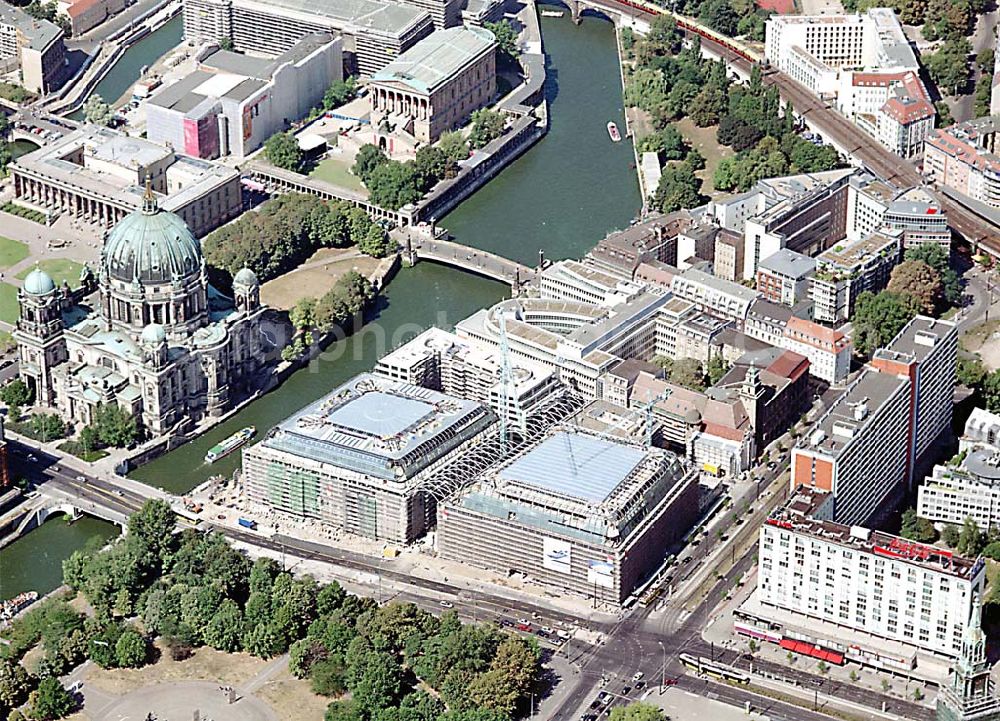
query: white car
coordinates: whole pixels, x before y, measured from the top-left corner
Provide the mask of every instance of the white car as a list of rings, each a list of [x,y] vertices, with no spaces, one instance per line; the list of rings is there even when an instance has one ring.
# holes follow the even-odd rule
[[[454,604],[450,602],[445,600],[441,600],[439,603],[440,606],[447,609],[450,609],[454,607]]]
[[[644,675],[641,671],[633,675],[632,680],[634,682],[638,681],[642,679]]]

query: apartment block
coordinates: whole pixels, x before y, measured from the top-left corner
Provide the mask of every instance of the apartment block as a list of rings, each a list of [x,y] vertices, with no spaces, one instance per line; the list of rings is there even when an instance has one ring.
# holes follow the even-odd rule
[[[926,140],[924,148],[924,173],[930,181],[947,187],[994,208],[1000,207],[1000,158],[997,154],[997,133],[1000,128],[1000,116],[987,116],[933,131]]]
[[[745,320],[750,307],[758,296],[756,292],[739,284],[721,279],[695,268],[689,268],[673,278],[671,291],[677,296],[694,303],[699,310],[742,324]]]
[[[956,324],[919,316],[910,321],[886,348],[877,351],[870,365],[847,388],[844,394],[817,420],[808,436],[793,449],[791,487],[808,486],[831,492],[834,499],[834,517],[839,523],[869,524],[891,512],[911,481],[916,470],[933,455],[934,443],[948,433],[951,419],[957,345]]]
[[[22,85],[29,91],[41,95],[47,94],[58,88],[67,77],[68,67],[62,29],[51,22],[34,18],[18,7],[2,2],[0,6],[0,67],[5,72],[19,70]]]
[[[926,653],[950,659],[961,653],[963,634],[976,606],[980,602],[986,581],[984,560],[965,558],[946,550],[855,525],[834,522],[829,515],[830,493],[822,490],[800,489],[783,508],[774,511],[761,527],[759,539],[759,579],[756,594],[760,606],[789,612],[829,628],[843,629],[916,647]]]
[[[859,241],[837,245],[816,257],[816,271],[811,281],[810,296],[814,304],[814,317],[816,321],[836,324],[852,317],[857,296],[864,291],[878,292],[888,284],[892,270],[900,262],[902,255],[902,233],[898,231],[872,233]]]

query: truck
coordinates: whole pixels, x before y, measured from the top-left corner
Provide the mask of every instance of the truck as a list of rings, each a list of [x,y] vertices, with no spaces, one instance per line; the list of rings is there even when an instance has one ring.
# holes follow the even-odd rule
[[[242,527],[246,528],[250,530],[257,530],[257,525],[256,521],[244,518],[238,518],[238,524]]]

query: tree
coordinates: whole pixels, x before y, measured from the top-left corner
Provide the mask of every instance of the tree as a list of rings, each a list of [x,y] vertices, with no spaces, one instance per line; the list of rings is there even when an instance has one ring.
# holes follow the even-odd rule
[[[701,182],[694,173],[692,167],[684,163],[668,165],[664,170],[653,196],[652,203],[661,213],[668,213],[683,209],[694,208],[701,204],[704,198],[700,193]]]
[[[347,79],[335,81],[326,91],[322,102],[324,110],[331,110],[341,106],[354,99],[357,95],[356,76],[349,76]]]
[[[976,56],[976,63],[980,70],[984,74],[992,74],[994,69],[995,61],[995,52],[993,48],[986,48],[979,51]]]
[[[955,122],[951,113],[950,106],[943,99],[935,102],[934,105],[937,115],[937,126],[940,128],[946,128],[954,124]]]
[[[34,395],[29,387],[20,378],[16,378],[5,385],[0,390],[0,398],[10,409],[10,417],[14,419],[20,416],[21,408],[32,403],[34,399]]]
[[[107,405],[101,404],[94,411],[93,424],[97,431],[97,436],[102,443],[109,446],[121,448],[128,447],[135,443],[139,435],[138,426],[136,418],[117,405]]]
[[[29,703],[32,718],[38,721],[47,721],[66,717],[74,710],[76,703],[72,695],[63,687],[58,678],[47,676],[41,680],[36,690],[30,694]]]
[[[221,603],[204,630],[204,640],[210,646],[218,650],[229,652],[235,652],[241,650],[241,641],[243,634],[243,614],[236,602],[231,599],[225,599]]]
[[[375,169],[385,163],[389,160],[383,151],[372,144],[366,144],[361,146],[355,157],[355,162],[352,168],[352,173],[367,185],[368,181]]]
[[[278,132],[270,136],[265,142],[264,146],[266,159],[273,165],[279,168],[296,172],[300,169],[302,158],[302,153],[297,140],[290,132]]]
[[[925,543],[931,543],[935,541],[937,537],[937,532],[932,522],[925,518],[917,516],[915,509],[911,508],[903,512],[900,534],[903,537],[912,540]]]
[[[727,99],[725,93],[717,87],[711,86],[705,86],[692,101],[688,109],[688,115],[697,127],[707,127],[718,123],[720,118],[727,108]]]
[[[89,425],[80,430],[79,437],[79,443],[85,454],[92,453],[105,445],[101,442],[99,430],[94,425]]]
[[[330,703],[328,706],[324,716],[324,721],[362,721],[362,713],[358,704],[353,700],[338,700]]]
[[[718,383],[721,378],[727,373],[731,366],[721,354],[711,355],[706,366],[706,373],[709,379],[709,385],[713,386]]]
[[[315,325],[315,316],[316,298],[306,297],[298,300],[289,313],[289,320],[296,329],[301,330],[312,329]]]
[[[346,692],[346,668],[342,657],[338,654],[332,657],[316,661],[311,666],[310,671],[311,687],[314,693],[325,696],[338,696]]]
[[[617,706],[613,707],[608,717],[610,721],[665,721],[665,717],[662,711],[659,707],[649,703],[639,702],[635,702],[624,706]]]
[[[996,413],[1000,412],[1000,370],[996,370],[986,375],[982,385],[982,393],[983,399],[987,408],[990,412]]]
[[[854,343],[856,351],[863,356],[869,356],[876,350],[886,346],[891,339],[895,337],[905,324],[919,312],[919,306],[912,296],[894,293],[887,290],[876,294],[866,291],[858,295],[852,320],[854,331]]]
[[[887,288],[888,292],[909,296],[915,301],[921,312],[928,314],[933,314],[937,308],[943,296],[943,290],[939,274],[929,265],[921,260],[907,260],[895,267],[892,271]]]
[[[88,97],[83,106],[83,110],[86,121],[89,123],[101,126],[109,126],[114,116],[114,112],[110,105],[104,101],[100,95],[93,93]]]
[[[46,442],[62,438],[65,434],[65,426],[61,418],[55,414],[48,414],[40,413],[34,415],[31,420],[31,432],[34,437],[42,442]]]
[[[17,707],[25,701],[31,689],[31,680],[25,668],[16,660],[9,658],[0,659],[0,709]]]
[[[418,177],[421,190],[428,190],[441,180],[445,178],[448,171],[449,159],[444,150],[437,146],[424,146],[417,150],[414,160],[414,168]]]
[[[924,63],[931,77],[943,92],[952,95],[958,94],[967,81],[969,76],[968,57],[971,51],[971,46],[968,40],[963,37],[951,37],[935,52],[927,56]]]
[[[502,113],[484,108],[474,111],[471,116],[472,128],[469,138],[469,143],[472,148],[481,148],[502,135],[506,124],[506,118]]]
[[[366,234],[358,243],[358,250],[367,255],[377,258],[383,258],[391,253],[395,246],[383,228],[377,224],[372,224]]]
[[[390,161],[380,164],[370,173],[365,183],[369,191],[369,197],[372,202],[381,207],[390,210],[397,210],[406,204],[415,203],[421,198],[422,194],[420,188],[422,183],[413,163],[402,163],[395,161]]]
[[[856,670],[852,669],[849,675],[850,680],[854,683],[855,683],[859,680],[859,676]]]
[[[957,545],[957,550],[961,555],[974,557],[978,555],[985,545],[985,536],[980,531],[974,519],[970,515],[964,521]]]
[[[687,142],[681,133],[674,125],[670,124],[659,131],[643,138],[639,144],[639,152],[653,152],[657,153],[661,161],[679,160],[683,158],[689,147]]]
[[[953,524],[946,524],[942,531],[942,540],[952,549],[957,548],[960,540],[960,532],[958,527]]]
[[[218,40],[219,46],[221,50],[228,51],[234,51],[234,45],[233,40],[229,37],[223,37]]]
[[[497,22],[490,22],[484,23],[484,27],[494,34],[497,44],[497,53],[500,58],[508,62],[514,62],[519,54],[518,39],[518,34],[509,20],[504,19]]]
[[[176,522],[176,518],[168,502],[160,499],[150,499],[145,501],[139,511],[130,516],[128,523],[128,533],[126,541],[129,548],[134,550],[139,557],[150,556],[163,568],[168,568],[179,543],[173,532]]]
[[[888,679],[883,678],[881,681],[881,687],[883,692],[887,692],[891,689],[891,684]]]
[[[470,153],[469,145],[459,131],[451,131],[442,134],[438,142],[438,146],[445,154],[449,162],[448,171],[446,177],[453,177],[457,170],[457,163],[468,158]]]
[[[962,300],[962,286],[960,277],[950,265],[950,253],[935,243],[924,243],[918,246],[906,250],[904,257],[905,261],[922,261],[934,269],[938,274],[940,278],[944,300],[950,305],[959,305]]]
[[[701,362],[694,358],[679,358],[674,361],[670,373],[670,381],[676,384],[696,390],[704,390],[704,372],[701,365]]]
[[[131,628],[127,628],[120,635],[115,645],[115,658],[117,665],[122,668],[137,668],[145,665],[148,657],[148,645],[146,639]]]
[[[402,686],[398,665],[393,657],[387,653],[368,650],[356,651],[352,656],[353,642],[352,649],[348,649],[349,686],[353,697],[367,714],[371,714],[379,710],[393,705],[399,698]]]

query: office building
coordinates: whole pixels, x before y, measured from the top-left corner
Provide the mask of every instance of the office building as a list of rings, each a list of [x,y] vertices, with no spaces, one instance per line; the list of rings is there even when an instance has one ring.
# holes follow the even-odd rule
[[[439,503],[437,518],[437,549],[442,558],[485,568],[505,575],[520,574],[549,593],[579,595],[613,606],[621,605],[651,573],[663,563],[667,548],[681,539],[698,517],[697,474],[673,453],[589,431],[575,424],[557,426],[509,460],[472,479],[470,485]]]
[[[926,140],[924,150],[924,173],[930,181],[952,189],[974,200],[995,208],[1000,207],[1000,158],[996,153],[997,132],[1000,127],[1000,116],[987,116],[933,131]]]
[[[949,658],[960,656],[967,624],[973,619],[986,583],[985,565],[982,559],[967,559],[935,546],[922,544],[857,525],[849,525],[832,521],[828,509],[832,501],[828,492],[803,488],[765,521],[760,530],[757,600],[765,614],[768,608],[796,615],[808,627],[853,632],[913,646],[928,654]]]
[[[570,259],[557,261],[545,268],[540,274],[539,295],[544,299],[577,301],[610,307],[625,302],[642,291],[642,283],[624,280],[618,275],[610,273],[588,260],[583,262]]]
[[[284,420],[259,442],[243,451],[243,477],[250,499],[282,513],[319,521],[351,534],[394,543],[409,543],[425,533],[435,520],[434,473],[484,439],[497,417],[484,405],[424,388],[363,373]]]
[[[840,244],[821,253],[816,259],[816,271],[811,280],[810,297],[814,304],[813,317],[818,322],[838,324],[852,317],[856,300],[859,294],[866,291],[877,293],[888,285],[892,271],[902,258],[902,233],[898,231],[876,232],[857,241]]]
[[[261,391],[261,371],[266,368],[264,337],[260,325],[265,308],[260,305],[258,280],[248,268],[237,272],[233,282],[234,308],[213,297],[210,304],[206,268],[199,243],[178,215],[161,210],[151,189],[144,198],[142,210],[129,214],[110,231],[104,243],[96,285],[99,292],[93,307],[75,306],[68,285],[60,288],[39,267],[28,274],[18,295],[19,316],[13,336],[18,344],[20,377],[32,391],[37,405],[56,411],[66,423],[82,426],[92,424],[101,405],[114,405],[133,415],[151,437],[192,432],[192,424],[205,418],[222,416],[239,402]],[[87,271],[84,283],[93,284],[93,276]]]
[[[342,78],[343,65],[340,38],[329,35],[308,35],[275,60],[270,60],[218,49],[209,49],[200,54],[196,69],[175,83],[161,89],[145,103],[147,136],[150,141],[167,145],[189,156],[209,160],[228,155],[241,159],[258,149],[274,133],[283,131],[308,114],[312,108],[321,105],[326,88]]]
[[[766,25],[765,56],[772,64],[819,97],[828,100],[835,99],[839,110],[864,131],[894,153],[907,158],[919,154],[924,140],[933,128],[936,111],[919,76],[919,63],[893,10],[889,8],[871,8],[861,14],[808,16],[776,15],[768,18]]]
[[[734,231],[722,228],[716,237],[714,253],[713,271],[716,276],[722,279],[733,282],[739,282],[742,278],[744,259],[743,253],[744,245],[742,236]]]
[[[732,320],[741,325],[745,320],[750,307],[758,296],[757,292],[738,283],[727,281],[693,267],[672,278],[671,289],[675,296],[690,301],[700,310],[728,320]]]
[[[789,318],[782,337],[778,345],[800,354],[809,359],[810,364],[809,369],[811,374],[829,383],[839,383],[846,379],[850,371],[850,363],[852,351],[852,342],[841,331],[825,327],[817,323],[793,316]]]
[[[988,530],[1000,526],[1000,451],[994,448],[968,451],[957,463],[936,464],[931,473],[918,488],[917,505],[917,514],[937,524],[952,524],[961,526],[970,516],[982,530]]]
[[[239,172],[221,164],[184,156],[163,145],[98,126],[88,125],[19,158],[11,164],[15,196],[37,206],[104,227],[112,226],[142,207],[147,177],[160,208],[179,216],[198,238],[239,215],[243,209]]]
[[[389,152],[413,152],[417,144],[435,143],[443,133],[465,124],[471,113],[491,103],[496,93],[496,41],[492,33],[487,29],[458,27],[436,31],[407,50],[374,74],[368,87],[368,96],[371,102],[371,125],[373,132],[373,143]]]
[[[635,279],[635,274],[640,265],[654,261],[677,267],[677,235],[694,221],[689,211],[679,211],[666,215],[655,215],[622,231],[611,233],[601,240],[587,255],[588,260],[593,264],[607,271],[630,280]]]
[[[44,95],[57,90],[69,74],[62,28],[51,22],[34,18],[21,9],[6,2],[0,2],[0,68],[4,73],[19,70],[21,83],[29,92]]]
[[[369,76],[385,66],[434,30],[432,16],[425,10],[411,5],[373,0],[243,0],[184,0],[184,27],[186,39],[197,43],[217,43],[228,39],[236,52],[278,56],[290,50],[306,36],[317,33],[343,36],[347,65],[353,71]]]
[[[756,286],[758,291],[765,300],[793,307],[807,297],[809,286],[809,280],[815,272],[816,260],[786,248],[782,248],[761,261],[757,268]]]
[[[510,363],[511,382],[504,387],[501,381],[503,362],[499,348],[461,339],[452,333],[432,327],[390,353],[380,358],[373,372],[377,375],[392,380],[428,388],[489,406],[499,418],[503,416],[502,406],[507,403],[507,420],[523,429],[529,419],[555,398],[562,395],[565,388],[552,368],[520,358]]]
[[[715,223],[710,221],[696,223],[681,231],[677,237],[677,265],[679,269],[684,270],[705,261],[714,262],[715,246],[720,229]]]
[[[832,492],[835,521],[848,524],[869,524],[889,514],[902,497],[917,470],[933,459],[934,447],[950,430],[958,335],[954,323],[919,316],[910,321],[887,347],[876,352],[871,363],[813,425],[809,434],[792,449],[791,487],[808,486]]]

